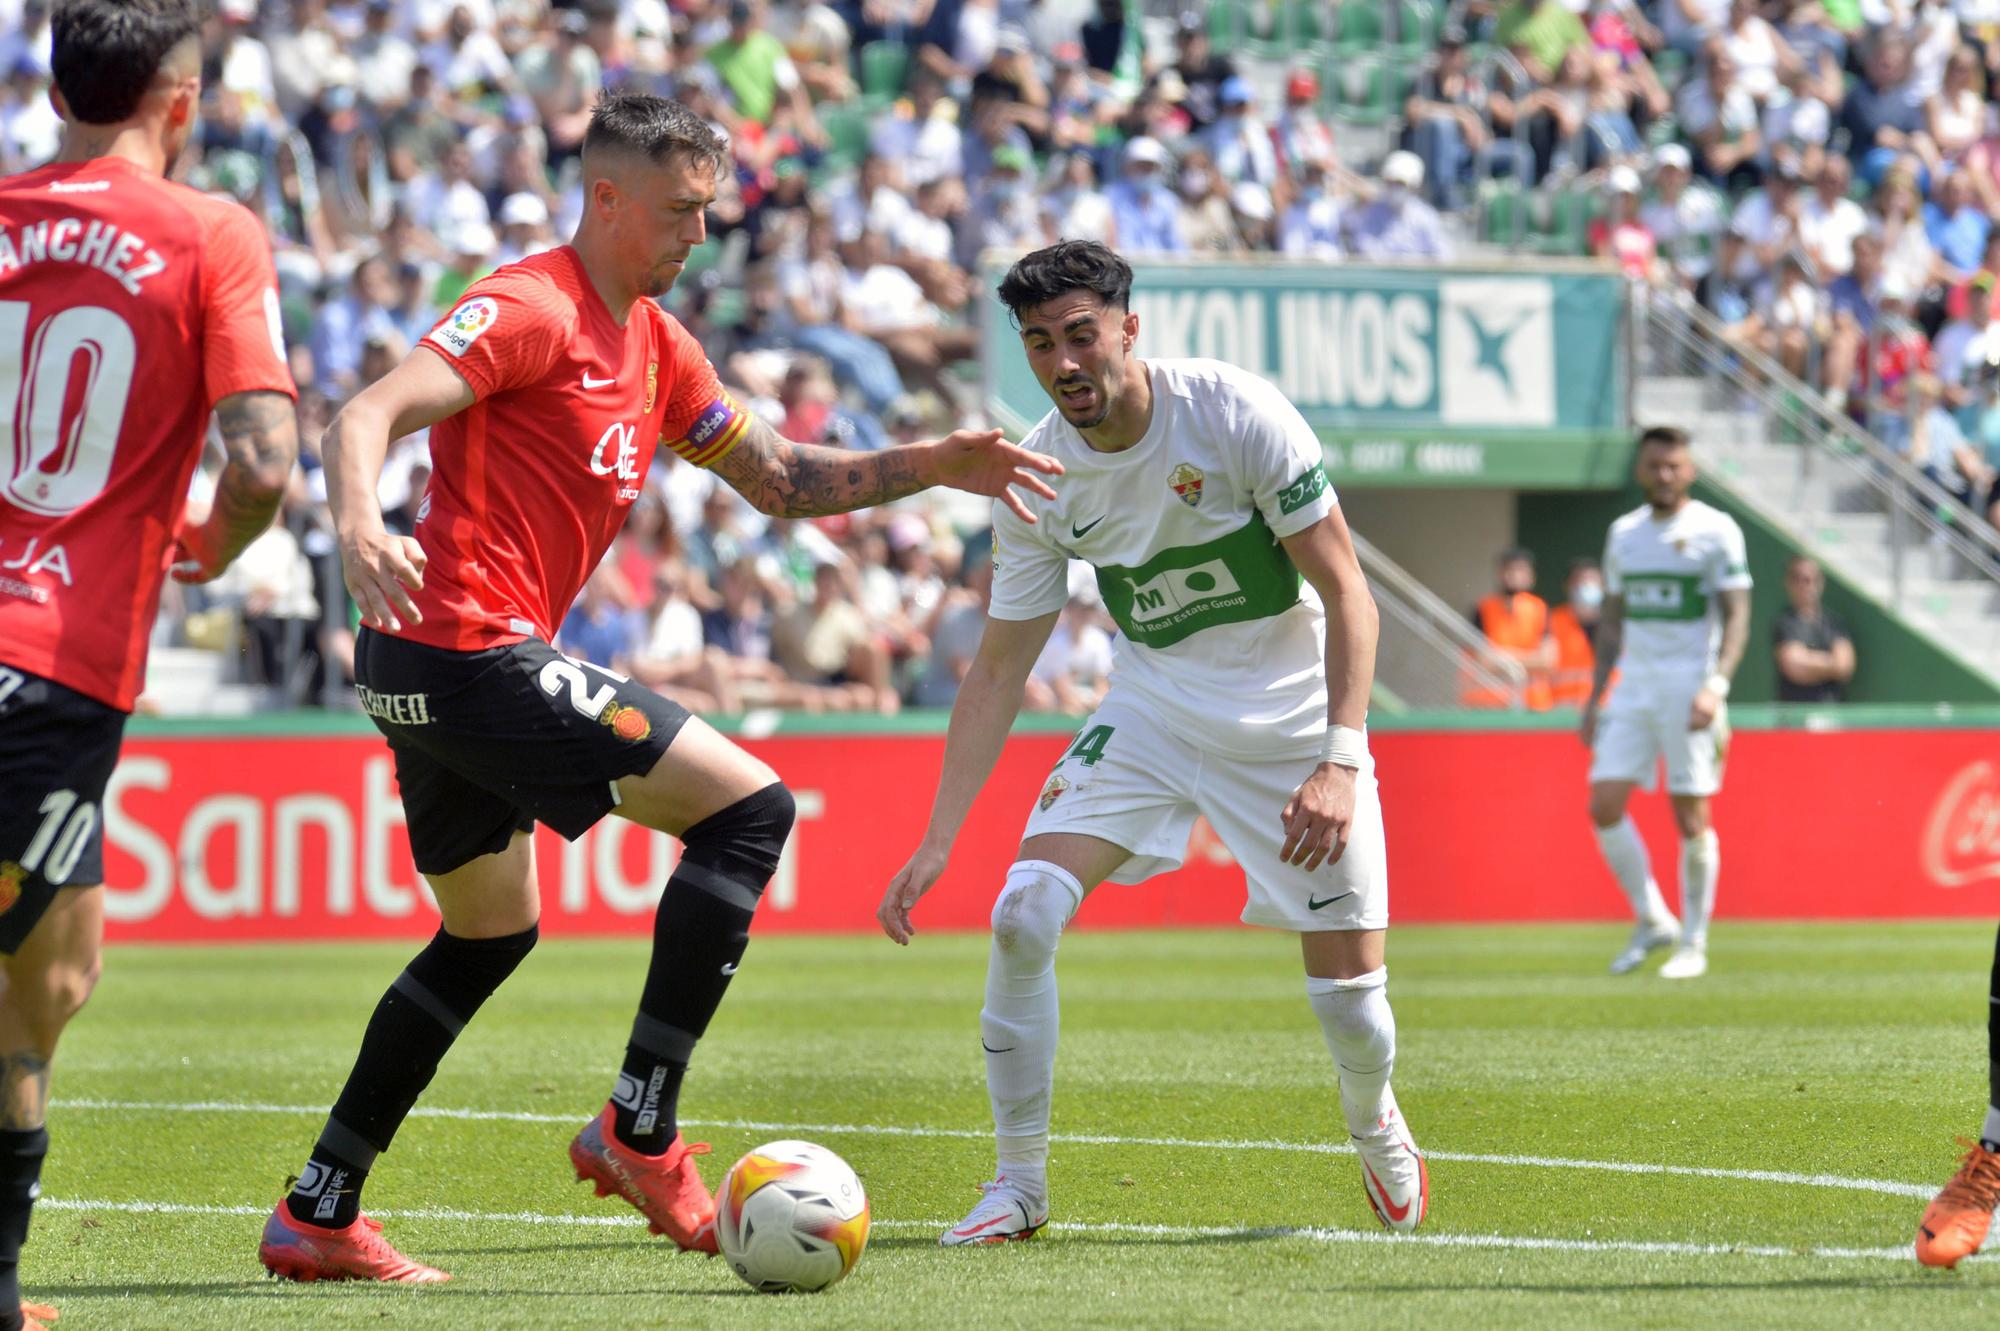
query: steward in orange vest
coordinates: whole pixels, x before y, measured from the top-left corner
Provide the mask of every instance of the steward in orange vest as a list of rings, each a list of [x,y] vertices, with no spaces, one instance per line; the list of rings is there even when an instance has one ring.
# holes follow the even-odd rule
[[[1547,710],[1552,703],[1546,672],[1554,656],[1548,641],[1549,615],[1547,604],[1529,590],[1535,580],[1532,556],[1523,549],[1504,550],[1498,561],[1500,590],[1481,599],[1473,611],[1473,621],[1490,643],[1528,669],[1531,676],[1522,702],[1531,710]],[[1468,676],[1461,689],[1461,703],[1467,707],[1502,708],[1514,705],[1515,699],[1475,682]]]

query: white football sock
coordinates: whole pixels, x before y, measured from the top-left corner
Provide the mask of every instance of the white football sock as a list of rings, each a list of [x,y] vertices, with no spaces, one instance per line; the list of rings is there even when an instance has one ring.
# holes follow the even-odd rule
[[[1651,873],[1648,853],[1633,820],[1628,815],[1612,827],[1595,826],[1596,839],[1604,859],[1631,905],[1635,918],[1643,922],[1665,923],[1671,921],[1672,916]]]
[[[1306,990],[1337,1068],[1342,1107],[1350,1133],[1359,1136],[1376,1132],[1393,1068],[1395,1049],[1395,1022],[1386,994],[1387,966],[1346,980],[1307,976]]]
[[[1719,868],[1719,839],[1711,828],[1700,836],[1682,841],[1681,882],[1683,926],[1682,946],[1698,949],[1705,948],[1709,923],[1715,902]]]
[[[1076,877],[1058,866],[1041,860],[1014,863],[992,914],[993,938],[981,1026],[1001,1176],[1034,1199],[1045,1200],[1050,1103],[1059,1030],[1058,994],[1053,962],[1062,931],[1085,895]]]
[[[2000,1143],[2000,1105],[1989,1106],[1980,1136],[1982,1141]]]

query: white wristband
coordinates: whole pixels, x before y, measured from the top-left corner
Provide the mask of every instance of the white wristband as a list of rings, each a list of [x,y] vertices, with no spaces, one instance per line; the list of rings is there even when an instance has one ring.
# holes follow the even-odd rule
[[[1726,699],[1730,692],[1731,682],[1728,677],[1719,673],[1715,673],[1708,677],[1703,687],[1720,699]]]
[[[1332,764],[1358,770],[1365,763],[1368,753],[1365,731],[1343,726],[1330,726],[1325,734],[1321,758],[1322,763]]]

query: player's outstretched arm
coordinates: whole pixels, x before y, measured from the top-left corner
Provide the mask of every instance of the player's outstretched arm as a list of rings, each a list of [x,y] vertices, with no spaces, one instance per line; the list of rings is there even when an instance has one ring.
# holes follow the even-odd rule
[[[442,356],[420,345],[400,365],[353,398],[332,421],[322,443],[330,509],[334,520],[345,582],[366,627],[399,630],[401,618],[422,620],[408,592],[420,588],[426,558],[417,540],[387,533],[376,491],[389,443],[473,406],[475,393]]]
[[[227,457],[207,520],[180,535],[171,575],[179,582],[202,583],[217,577],[244,548],[267,529],[279,508],[299,452],[294,400],[282,392],[259,390],[227,395],[217,403],[215,413]]]
[[[763,513],[785,517],[820,516],[879,505],[940,485],[1004,500],[1015,514],[1031,524],[1036,519],[1012,487],[1018,486],[1051,500],[1055,493],[1040,477],[1061,474],[1061,464],[1051,457],[1025,450],[1005,441],[998,430],[954,432],[943,439],[862,452],[798,443],[784,438],[765,421],[751,418],[740,441],[713,468],[719,475]]]
[[[1359,731],[1365,728],[1379,634],[1379,615],[1357,557],[1342,511],[1336,505],[1318,522],[1281,540],[1287,555],[1320,596],[1326,610],[1326,668],[1329,725]],[[1312,872],[1323,862],[1336,862],[1344,852],[1354,811],[1356,768],[1323,761],[1311,772],[1281,812],[1283,858]]]
[[[906,946],[915,931],[910,918],[911,909],[941,876],[956,837],[978,793],[990,775],[1021,706],[1026,682],[1058,619],[1059,611],[1028,620],[987,619],[980,645],[958,692],[952,712],[942,770],[929,825],[918,849],[890,883],[877,914],[886,936]]]

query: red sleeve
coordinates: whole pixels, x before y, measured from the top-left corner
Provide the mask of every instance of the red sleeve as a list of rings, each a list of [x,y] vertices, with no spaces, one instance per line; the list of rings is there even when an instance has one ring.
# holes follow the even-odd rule
[[[232,394],[251,391],[274,391],[297,396],[285,353],[275,271],[264,229],[247,209],[231,204],[206,211],[202,274],[202,359],[205,392],[211,405]]]
[[[540,381],[573,339],[576,331],[576,307],[551,284],[531,273],[504,271],[474,284],[419,344],[442,356],[471,388],[478,399]]]
[[[696,465],[709,468],[726,456],[743,435],[751,416],[723,387],[698,342],[672,316],[663,316],[666,324],[666,361],[668,368],[668,396],[660,438],[675,454]]]

